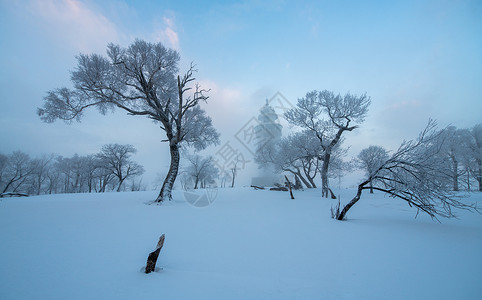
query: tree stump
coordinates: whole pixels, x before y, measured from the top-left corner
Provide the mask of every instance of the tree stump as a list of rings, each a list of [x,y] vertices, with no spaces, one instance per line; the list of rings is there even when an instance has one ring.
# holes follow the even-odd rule
[[[162,234],[159,240],[156,248],[154,251],[150,253],[148,257],[146,266],[145,271],[146,274],[153,272],[155,269],[156,263],[161,249],[162,249],[164,242],[165,238],[165,234]]]

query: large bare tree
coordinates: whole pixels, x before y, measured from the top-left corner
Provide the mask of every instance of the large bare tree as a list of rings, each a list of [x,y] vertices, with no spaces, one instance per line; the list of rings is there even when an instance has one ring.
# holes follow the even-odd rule
[[[420,210],[435,219],[440,216],[449,218],[455,216],[453,209],[456,208],[460,209],[477,210],[476,204],[468,204],[463,201],[452,191],[451,176],[445,172],[446,164],[440,157],[441,147],[439,140],[441,132],[436,129],[435,121],[430,121],[426,128],[422,131],[417,139],[403,142],[396,152],[385,161],[362,182],[358,186],[357,193],[353,199],[334,215],[337,220],[344,220],[350,208],[360,200],[363,191],[372,188],[387,194],[392,197],[406,201],[410,207],[417,207],[417,215]]]
[[[305,98],[299,98],[295,108],[291,109],[285,113],[285,118],[293,125],[312,131],[316,136],[319,141],[319,145],[323,151],[323,162],[321,170],[322,186],[322,196],[327,198],[330,193],[331,198],[336,198],[334,194],[329,187],[328,178],[328,174],[332,153],[336,146],[340,141],[344,132],[355,130],[359,126],[352,124],[363,122],[371,102],[370,98],[365,94],[358,96],[347,93],[343,96],[326,90],[320,91],[307,92]]]
[[[107,57],[95,54],[87,55],[82,54],[77,57],[78,64],[71,77],[74,89],[62,88],[48,91],[43,107],[38,109],[38,113],[43,121],[52,122],[58,119],[67,121],[80,120],[84,110],[90,107],[96,107],[103,114],[112,109],[117,108],[124,109],[129,115],[145,116],[157,122],[165,133],[169,144],[171,160],[170,167],[156,202],[172,198],[171,192],[178,173],[180,157],[179,148],[182,142],[201,150],[212,143],[218,143],[219,133],[213,128],[211,120],[200,107],[199,103],[208,99],[206,92],[197,85],[193,86],[195,68],[193,64],[183,76],[177,75],[178,71],[179,55],[176,51],[166,48],[160,43],[149,43],[141,40],[137,40],[125,49],[115,44],[108,44]]]

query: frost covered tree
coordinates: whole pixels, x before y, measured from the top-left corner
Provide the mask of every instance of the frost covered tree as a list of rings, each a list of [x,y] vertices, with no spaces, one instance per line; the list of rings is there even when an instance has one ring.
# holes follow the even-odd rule
[[[293,133],[288,136],[281,139],[278,143],[264,147],[258,150],[255,157],[256,162],[261,166],[270,165],[277,172],[289,172],[301,181],[308,188],[316,188],[315,177],[321,173],[321,169],[324,157],[324,151],[319,145],[319,141],[316,136],[309,130],[302,131]],[[330,157],[332,167],[328,173],[328,177],[337,176],[343,164],[341,157],[346,153],[346,149],[341,148],[341,141],[334,146]]]
[[[453,191],[459,191],[459,185],[458,180],[462,173],[459,167],[460,163],[462,159],[463,152],[465,151],[463,141],[465,132],[462,130],[460,130],[453,126],[448,126],[443,132],[440,137],[442,145],[441,152],[441,158],[448,162],[447,171],[450,175],[452,179]]]
[[[470,163],[469,172],[478,183],[478,190],[482,193],[482,124],[477,124],[469,130],[469,134],[466,139],[465,144],[468,152],[469,160],[473,163]]]
[[[348,93],[343,96],[326,90],[320,91],[307,92],[305,98],[299,98],[295,108],[291,109],[285,113],[285,117],[290,124],[309,130],[316,136],[319,142],[319,146],[323,151],[323,162],[321,170],[322,186],[322,197],[328,197],[329,193],[332,198],[336,198],[329,186],[328,179],[328,175],[332,152],[340,141],[344,132],[355,130],[359,126],[352,124],[363,122],[368,110],[371,100],[366,94],[359,96],[353,95]]]
[[[387,161],[389,157],[387,150],[380,146],[372,146],[364,149],[358,154],[357,159],[357,163],[360,168],[365,171],[365,176],[368,178],[378,170],[383,163]],[[373,193],[373,186],[374,180],[369,182],[370,188],[370,193]]]
[[[194,184],[194,189],[198,189],[199,186],[204,187],[209,183],[213,183],[215,178],[217,178],[219,171],[214,165],[214,160],[212,156],[205,157],[196,154],[192,155],[187,155],[188,165],[185,170],[186,174],[191,178]]]
[[[130,145],[111,144],[107,144],[102,147],[101,151],[97,155],[97,157],[101,167],[114,176],[117,180],[118,185],[117,188],[117,192],[119,192],[125,180],[143,174],[144,170],[142,166],[131,160],[131,156],[137,152],[134,146]]]
[[[13,154],[0,156],[0,193],[13,192],[27,192],[31,188],[32,176],[36,168],[35,162],[31,159],[29,155],[21,151],[14,151]]]
[[[5,185],[4,181],[6,180],[5,178],[7,174],[8,158],[8,156],[4,154],[0,153],[0,190],[3,190],[3,186]]]
[[[49,180],[48,173],[52,168],[54,157],[54,155],[47,156],[46,154],[41,157],[33,160],[35,168],[32,174],[33,179],[32,180],[32,189],[35,194],[40,195],[44,189],[46,189],[45,185]]]
[[[60,119],[68,122],[74,120],[80,121],[84,110],[90,107],[95,107],[103,114],[112,109],[119,108],[131,115],[143,116],[155,121],[165,133],[169,144],[171,160],[169,169],[156,202],[161,202],[172,197],[171,192],[178,173],[180,158],[179,148],[183,143],[198,149],[203,149],[213,143],[218,143],[219,135],[212,125],[212,121],[200,107],[199,103],[208,99],[206,92],[197,85],[193,86],[195,69],[192,64],[184,75],[177,75],[180,57],[176,51],[166,48],[160,43],[149,43],[141,40],[137,40],[125,49],[115,44],[108,44],[107,57],[95,54],[88,55],[82,54],[77,57],[77,68],[72,72],[71,79],[74,89],[60,88],[49,91],[44,99],[43,107],[38,109],[38,114],[43,121],[50,122]]]
[[[377,182],[373,189],[383,192],[392,197],[406,201],[410,207],[417,207],[417,214],[421,211],[426,213],[435,220],[439,217],[454,217],[453,208],[472,210],[477,210],[475,204],[465,204],[452,190],[450,182],[450,176],[444,171],[445,167],[444,161],[440,159],[441,146],[439,142],[441,132],[436,129],[435,121],[430,121],[426,128],[422,131],[417,139],[403,142],[397,151],[393,154],[363,181],[358,186],[357,193],[353,199],[334,215],[337,220],[344,220],[350,208],[360,200],[363,191],[369,189],[372,182]]]
[[[275,172],[288,172],[299,178],[307,188],[312,188],[316,187],[314,180],[318,172],[318,166],[322,153],[315,136],[308,131],[304,131],[295,133],[283,138],[275,144],[267,145],[259,149],[256,154],[255,160],[260,167],[271,166]]]

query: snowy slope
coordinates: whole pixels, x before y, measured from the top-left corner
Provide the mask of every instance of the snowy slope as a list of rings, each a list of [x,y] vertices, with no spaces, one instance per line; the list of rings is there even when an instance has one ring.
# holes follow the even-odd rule
[[[482,215],[460,211],[460,219],[442,220],[442,225],[421,214],[414,220],[415,211],[400,201],[377,194],[366,194],[348,214],[349,221],[341,222],[330,219],[330,206],[335,202],[320,198],[320,189],[295,193],[296,200],[290,200],[287,193],[240,188],[219,190],[216,200],[209,207],[197,208],[185,202],[181,191],[174,192],[174,200],[161,206],[145,204],[156,197],[156,192],[51,195],[23,198],[7,198],[0,202],[0,299],[184,299],[480,299],[482,292]],[[149,252],[153,250],[161,233],[167,234],[158,264],[164,270],[148,275],[141,273]],[[353,190],[336,191],[345,203],[354,194]],[[476,192],[469,200],[482,202],[482,194]]]

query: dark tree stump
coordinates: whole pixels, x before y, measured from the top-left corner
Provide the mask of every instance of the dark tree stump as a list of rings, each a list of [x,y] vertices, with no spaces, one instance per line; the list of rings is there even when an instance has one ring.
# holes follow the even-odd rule
[[[280,187],[273,187],[269,189],[272,191],[288,191],[288,188],[282,186]]]
[[[162,234],[159,240],[155,251],[151,252],[148,257],[146,266],[145,271],[146,274],[153,272],[155,269],[156,263],[161,249],[162,249],[164,242],[165,238],[165,234]]]
[[[253,185],[250,186],[252,187],[256,190],[263,189],[264,191],[264,187]]]

